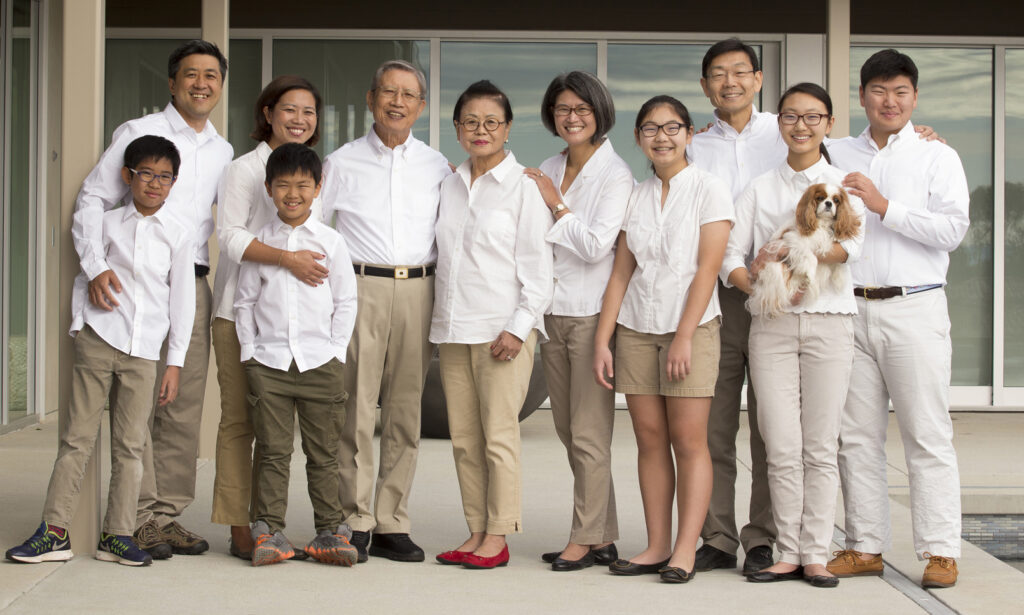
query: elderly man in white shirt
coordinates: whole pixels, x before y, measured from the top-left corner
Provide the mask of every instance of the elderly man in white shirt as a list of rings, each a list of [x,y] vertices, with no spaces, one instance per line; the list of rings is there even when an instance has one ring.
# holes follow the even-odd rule
[[[163,111],[124,123],[114,131],[112,142],[84,182],[77,199],[72,232],[83,271],[89,279],[88,298],[93,305],[107,310],[117,304],[122,284],[104,258],[101,240],[102,212],[118,207],[128,192],[120,174],[126,145],[141,135],[152,134],[170,139],[181,153],[181,169],[165,205],[193,233],[196,294],[195,316],[191,339],[181,375],[181,392],[173,403],[155,408],[144,458],[144,471],[138,510],[136,540],[156,558],[170,557],[171,553],[198,554],[208,550],[208,542],[177,524],[176,519],[194,499],[199,427],[204,400],[210,348],[210,319],[212,296],[206,277],[209,271],[208,239],[214,228],[212,210],[221,173],[233,157],[233,148],[207,119],[220,98],[228,63],[215,44],[194,39],[175,49],[168,60],[169,86],[172,99]],[[72,310],[76,316],[84,307],[84,297],[73,301]]]
[[[951,354],[950,324],[944,287],[950,252],[958,246],[969,226],[969,188],[957,152],[943,144],[918,140],[910,119],[917,102],[917,68],[909,57],[889,48],[872,55],[861,69],[860,100],[870,125],[860,135],[832,142],[828,147],[837,166],[852,172],[843,180],[848,192],[861,198],[869,211],[861,260],[850,266],[857,303],[854,368],[840,433],[839,469],[844,496],[847,545],[827,567],[836,576],[882,575],[882,553],[891,546],[885,447],[890,399],[901,431],[909,474],[914,546],[919,559],[929,559],[921,582],[926,587],[948,587],[955,584],[958,572],[955,560],[960,554],[961,515],[959,477],[949,409]]]
[[[426,105],[426,82],[422,72],[407,62],[393,59],[377,68],[366,100],[375,120],[370,133],[340,148],[326,158],[324,186],[321,196],[324,219],[344,236],[357,274],[359,308],[354,335],[348,349],[344,385],[350,396],[340,444],[341,498],[346,521],[353,529],[352,543],[358,550],[361,563],[371,554],[399,561],[423,561],[424,553],[409,537],[408,499],[414,475],[419,444],[422,389],[433,351],[428,339],[433,302],[436,250],[434,232],[438,209],[440,184],[451,172],[445,157],[411,135],[411,128]],[[373,436],[379,399],[383,421],[375,496]],[[372,531],[374,545],[368,549]]]

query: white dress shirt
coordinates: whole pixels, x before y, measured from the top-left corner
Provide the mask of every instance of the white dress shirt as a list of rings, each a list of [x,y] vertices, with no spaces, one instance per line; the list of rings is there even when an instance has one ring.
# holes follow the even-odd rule
[[[610,140],[606,139],[584,165],[562,198],[569,212],[556,221],[545,238],[553,244],[554,266],[554,292],[548,313],[565,316],[589,316],[600,312],[603,294],[612,270],[615,243],[622,224],[634,181],[630,168],[614,151]],[[559,154],[547,160],[538,167],[559,187],[564,179],[567,155]]]
[[[217,200],[217,230],[220,252],[214,287],[214,317],[234,321],[234,300],[240,266],[244,252],[256,237],[255,233],[277,216],[277,210],[265,187],[266,163],[272,150],[266,142],[261,142],[255,149],[233,161],[222,175]],[[312,205],[311,216],[320,221],[321,199],[315,198]]]
[[[553,285],[552,248],[544,237],[552,225],[552,217],[535,182],[523,174],[524,168],[509,151],[503,161],[471,183],[470,161],[466,161],[441,185],[441,203],[437,229],[438,257],[435,286],[435,299],[429,341],[433,343],[452,343],[473,344],[493,341],[505,330],[524,341],[534,327],[545,338],[543,316],[550,302]]]
[[[628,247],[636,259],[637,265],[628,285],[617,322],[640,333],[662,334],[675,332],[678,328],[691,284],[697,272],[700,232],[702,225],[721,220],[734,221],[733,204],[728,187],[723,180],[696,166],[690,165],[671,178],[666,204],[661,204],[662,180],[655,175],[636,186],[631,196],[624,225]],[[699,324],[703,324],[721,314],[716,286]]]
[[[310,215],[304,223],[294,228],[275,217],[257,233],[256,238],[268,246],[291,251],[305,249],[317,251],[326,255],[323,263],[330,273],[323,283],[315,287],[306,284],[281,267],[246,261],[242,263],[235,295],[235,315],[236,329],[241,347],[241,362],[253,358],[265,366],[284,371],[289,369],[293,359],[300,373],[321,366],[335,357],[344,364],[357,313],[357,290],[355,276],[344,240],[337,232]]]
[[[795,213],[798,202],[808,187],[820,183],[840,185],[846,173],[832,166],[822,156],[817,163],[802,171],[794,171],[786,161],[777,168],[754,179],[735,203],[736,222],[730,234],[728,245],[720,276],[726,287],[732,287],[727,278],[734,269],[747,267],[747,255],[758,252],[781,227],[795,225]],[[851,278],[846,275],[847,285],[839,294],[823,287],[817,301],[809,305],[800,304],[783,309],[788,312],[797,313],[807,312],[853,314],[857,313]],[[858,236],[839,242],[848,255],[847,262],[838,266],[846,268],[859,258],[864,240],[864,205],[860,199],[850,195],[850,205],[861,221]]]
[[[156,135],[169,139],[177,147],[181,160],[177,181],[172,187],[164,206],[191,228],[195,264],[210,266],[208,240],[214,230],[212,211],[221,174],[233,157],[233,147],[218,134],[212,123],[207,121],[204,131],[197,133],[169,102],[163,111],[126,122],[114,131],[112,141],[84,182],[77,198],[72,227],[72,234],[82,269],[90,280],[109,268],[103,256],[101,230],[102,212],[115,208],[129,195],[129,186],[122,181],[121,170],[124,165],[124,150],[133,140],[144,135]]]
[[[863,252],[859,261],[851,266],[854,286],[862,287],[910,286],[945,283],[950,253],[961,243],[969,225],[969,190],[962,164],[955,150],[943,143],[920,139],[909,121],[896,135],[891,135],[885,147],[880,150],[871,137],[869,126],[857,137],[848,137],[830,142],[827,148],[837,166],[851,172],[860,172],[869,177],[889,204],[883,221],[876,213],[868,212]]]
[[[752,179],[776,168],[786,160],[788,149],[780,134],[776,115],[768,112],[758,112],[755,106],[750,119],[741,132],[737,132],[731,125],[720,119],[716,109],[714,124],[709,130],[694,136],[687,150],[688,157],[696,165],[723,179],[729,187],[733,199],[737,199]]]
[[[164,206],[151,216],[142,216],[130,200],[127,206],[102,214],[100,223],[101,233],[101,247],[97,256],[116,274],[121,283],[122,291],[114,294],[119,304],[111,312],[92,305],[87,299],[89,277],[83,272],[76,277],[73,291],[83,308],[74,313],[70,332],[73,337],[87,324],[109,345],[132,356],[159,361],[161,348],[166,337],[168,342],[167,365],[182,367],[191,336],[195,311],[195,287],[193,234]]]
[[[344,237],[353,261],[359,263],[399,266],[435,263],[437,256],[434,233],[438,210],[440,183],[452,173],[444,156],[410,134],[407,140],[393,149],[386,147],[372,128],[367,135],[346,144],[328,156],[325,161],[323,189],[321,195],[324,222],[330,224],[333,216],[335,227]]]

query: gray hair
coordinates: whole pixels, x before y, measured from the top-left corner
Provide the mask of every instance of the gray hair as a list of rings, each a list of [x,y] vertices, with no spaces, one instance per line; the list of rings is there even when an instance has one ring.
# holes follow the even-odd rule
[[[375,91],[378,87],[383,76],[388,70],[400,70],[412,73],[416,78],[421,91],[421,97],[425,100],[427,92],[426,78],[422,71],[412,64],[404,60],[394,59],[385,62],[379,66],[375,72],[371,82],[371,91]]]

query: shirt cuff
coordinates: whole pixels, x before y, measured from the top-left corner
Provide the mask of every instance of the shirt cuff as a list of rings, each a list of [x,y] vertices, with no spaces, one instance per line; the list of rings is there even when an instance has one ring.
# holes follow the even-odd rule
[[[730,288],[734,286],[728,280],[729,275],[735,270],[741,268],[745,268],[746,266],[742,259],[730,258],[726,258],[720,271],[719,276],[725,287]]]
[[[567,225],[570,218],[574,216],[573,212],[570,211],[554,222],[553,226],[548,231],[545,236],[545,240],[551,243],[555,243],[561,236],[563,227]]]
[[[530,332],[536,325],[537,318],[531,313],[521,309],[517,309],[512,316],[506,325],[505,330],[514,335],[522,341],[526,340]]]
[[[892,230],[899,230],[904,226],[907,216],[907,208],[899,202],[894,200],[889,200],[885,216],[882,220],[883,226]]]
[[[186,350],[172,350],[168,349],[166,364],[169,366],[183,367],[186,354]]]
[[[94,278],[110,268],[105,259],[97,259],[90,261],[81,263],[81,268],[91,282]]]
[[[334,356],[343,364],[345,363],[347,354],[347,344],[342,345],[338,344],[334,344],[335,351]]]
[[[254,343],[247,343],[245,344],[241,344],[241,352],[240,361],[244,362],[254,357]]]

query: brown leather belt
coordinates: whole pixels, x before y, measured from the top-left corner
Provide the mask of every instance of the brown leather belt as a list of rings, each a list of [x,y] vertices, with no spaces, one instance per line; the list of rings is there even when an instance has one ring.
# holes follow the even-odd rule
[[[433,275],[435,271],[435,265],[426,265],[411,267],[380,267],[361,264],[353,264],[355,273],[359,275],[390,278],[397,279],[412,279],[425,277]]]
[[[928,284],[930,285],[912,286],[904,287],[900,286],[890,287],[855,287],[853,292],[855,296],[863,298],[867,300],[882,300],[901,296],[905,296],[939,288],[943,286],[942,284]]]

